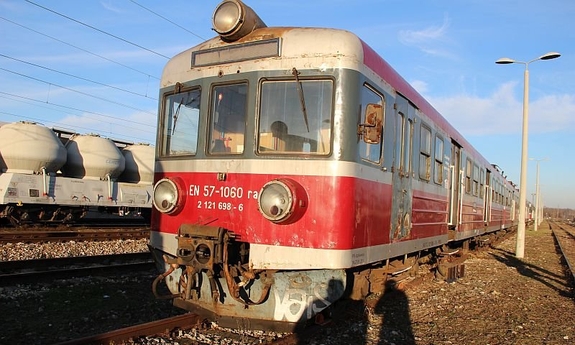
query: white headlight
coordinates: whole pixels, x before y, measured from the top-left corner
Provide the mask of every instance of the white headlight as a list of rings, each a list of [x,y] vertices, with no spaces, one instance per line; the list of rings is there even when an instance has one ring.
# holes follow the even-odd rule
[[[159,211],[163,213],[171,213],[177,208],[177,204],[179,196],[178,189],[175,183],[169,179],[163,179],[158,181],[154,187],[153,202],[154,207]]]
[[[287,218],[293,211],[293,194],[290,188],[284,183],[280,181],[271,181],[264,185],[258,197],[258,204],[261,212],[264,217],[272,221],[281,221]]]
[[[225,0],[217,6],[212,17],[212,24],[213,28],[221,37],[224,41],[233,42],[247,35],[256,29],[266,27],[266,25],[252,9],[239,0]]]
[[[236,2],[228,1],[220,4],[216,9],[213,15],[213,27],[215,31],[219,34],[227,34],[238,28],[241,23],[242,15],[242,11],[240,5]]]

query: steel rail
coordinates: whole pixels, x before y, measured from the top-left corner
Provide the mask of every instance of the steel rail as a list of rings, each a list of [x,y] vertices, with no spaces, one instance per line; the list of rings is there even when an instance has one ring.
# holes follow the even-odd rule
[[[574,266],[575,262],[574,262],[568,257],[575,258],[575,253],[572,251],[568,251],[568,249],[575,248],[575,231],[570,231],[566,229],[562,226],[555,222],[553,222],[556,226],[568,235],[571,239],[561,239],[561,236],[559,236],[551,224],[550,225],[551,230],[555,240],[561,252],[561,254],[571,274],[572,283],[573,281],[575,285],[575,275]],[[571,248],[566,247],[570,244]]]
[[[138,325],[128,327],[100,334],[58,343],[57,345],[102,344],[119,343],[137,337],[153,335],[160,333],[165,333],[175,329],[184,329],[191,328],[203,321],[196,314],[189,313],[177,316]]]
[[[153,259],[150,253],[125,253],[121,254],[91,256],[69,257],[63,258],[41,259],[14,261],[0,261],[0,286],[9,286],[24,283],[35,283],[49,280],[88,276],[105,272],[123,270],[145,269],[154,267]]]

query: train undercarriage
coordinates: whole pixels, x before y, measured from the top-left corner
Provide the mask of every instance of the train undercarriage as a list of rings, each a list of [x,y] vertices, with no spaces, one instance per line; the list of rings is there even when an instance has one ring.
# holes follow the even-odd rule
[[[41,205],[9,204],[6,205],[0,205],[0,224],[10,225],[15,227],[26,225],[70,224],[79,222],[123,220],[130,219],[141,219],[142,222],[149,223],[151,209],[133,207],[77,206],[77,207],[61,205]]]
[[[253,269],[248,264],[249,244],[235,240],[233,233],[222,228],[194,225],[183,225],[179,228],[177,257],[169,257],[156,249],[150,248],[163,272],[155,279],[152,288],[156,298],[171,299],[176,307],[195,312],[226,327],[246,327],[280,331],[292,331],[311,322],[321,322],[334,303],[343,298],[361,300],[372,294],[383,293],[391,281],[395,287],[417,277],[420,265],[425,265],[434,272],[437,278],[452,282],[464,275],[464,263],[471,249],[488,244],[507,232],[502,231],[448,244],[422,251],[347,270],[324,269],[291,271]],[[160,284],[163,280],[170,291],[162,294]]]

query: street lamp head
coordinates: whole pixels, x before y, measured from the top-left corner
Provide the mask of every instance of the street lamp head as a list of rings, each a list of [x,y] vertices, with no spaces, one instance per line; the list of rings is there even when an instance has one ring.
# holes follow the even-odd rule
[[[505,57],[499,59],[494,63],[501,64],[508,64],[515,63],[516,61],[512,59]]]
[[[557,52],[549,52],[543,55],[538,59],[542,60],[549,60],[557,58],[561,56],[561,54]]]
[[[510,64],[515,63],[528,65],[532,62],[539,60],[549,60],[557,58],[561,56],[561,54],[557,52],[549,52],[533,60],[527,62],[517,61],[513,59],[506,57],[501,58],[496,61],[496,64]]]

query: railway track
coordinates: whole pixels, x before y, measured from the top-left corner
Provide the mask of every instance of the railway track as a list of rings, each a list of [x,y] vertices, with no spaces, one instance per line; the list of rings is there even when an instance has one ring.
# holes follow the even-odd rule
[[[95,228],[77,227],[41,228],[27,229],[4,229],[0,230],[0,244],[7,243],[21,242],[36,243],[41,242],[80,240],[87,241],[129,239],[149,238],[149,228],[140,226],[132,227],[109,227],[103,228],[100,226]]]
[[[110,274],[114,271],[120,271],[152,268],[154,264],[150,253],[129,253],[123,254],[59,258],[16,261],[0,261],[0,286],[6,286],[33,282],[52,281],[55,279],[61,279],[87,276],[104,273]]]
[[[566,265],[571,275],[571,281],[575,286],[575,228],[568,224],[561,223],[553,222],[549,224],[556,242],[560,250]]]
[[[175,343],[200,345],[209,344],[249,345],[254,344],[297,345],[307,336],[321,329],[322,325],[315,325],[295,333],[280,333],[246,330],[248,329],[235,329],[223,328],[207,323],[196,314],[188,313],[182,315],[124,328],[100,334],[59,343],[56,345],[103,344],[115,344],[127,342],[131,344],[149,343],[166,344]]]

